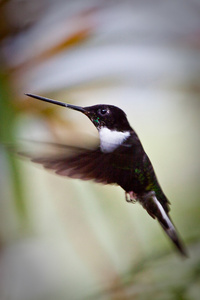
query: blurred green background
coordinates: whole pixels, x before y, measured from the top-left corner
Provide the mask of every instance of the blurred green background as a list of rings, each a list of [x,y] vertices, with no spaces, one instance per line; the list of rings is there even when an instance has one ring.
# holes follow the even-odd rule
[[[200,104],[200,1],[185,1],[144,0],[140,1],[52,0],[8,0],[0,2],[0,216],[0,300],[128,299],[191,300],[199,299],[200,291],[200,206],[199,202],[200,186],[199,132]],[[124,192],[118,187],[100,185],[56,176],[31,163],[16,158],[3,146],[7,143],[15,145],[19,141],[25,139],[44,141],[52,140],[66,143],[76,137],[80,141],[91,134],[96,135],[96,131],[88,119],[76,112],[53,106],[25,97],[23,93],[34,93],[83,106],[104,103],[117,105],[125,111],[131,124],[138,134],[153,164],[162,187],[171,203],[171,216],[188,248],[189,258],[184,260],[177,254],[157,223],[147,215],[140,205],[132,205],[125,202]]]

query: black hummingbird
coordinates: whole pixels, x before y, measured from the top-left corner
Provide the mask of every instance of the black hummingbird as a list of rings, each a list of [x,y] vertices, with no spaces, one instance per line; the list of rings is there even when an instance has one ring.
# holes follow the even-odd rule
[[[63,106],[81,112],[87,116],[98,130],[100,141],[100,145],[93,149],[88,149],[64,145],[62,145],[64,152],[63,154],[49,157],[41,156],[33,158],[33,161],[41,164],[48,169],[54,170],[57,174],[74,178],[78,178],[84,180],[93,180],[100,183],[107,184],[116,184],[122,187],[125,191],[125,197],[127,202],[139,202],[152,218],[157,219],[160,224],[173,243],[182,255],[187,256],[186,251],[181,241],[169,216],[169,202],[162,190],[156,176],[152,165],[136,133],[130,125],[124,112],[119,108],[115,106],[105,104],[93,105],[95,106],[82,107],[64,103],[36,95],[30,94],[26,94],[27,96],[58,105]],[[70,155],[68,152],[70,147]]]

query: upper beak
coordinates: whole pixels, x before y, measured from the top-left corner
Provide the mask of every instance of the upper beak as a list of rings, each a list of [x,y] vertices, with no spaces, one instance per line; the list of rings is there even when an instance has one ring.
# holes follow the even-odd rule
[[[83,113],[86,113],[86,110],[82,107],[69,104],[68,104],[58,101],[51,99],[36,95],[32,94],[24,94],[26,95],[33,98],[38,99],[42,101],[48,102],[51,103],[62,106],[75,110],[79,111]]]

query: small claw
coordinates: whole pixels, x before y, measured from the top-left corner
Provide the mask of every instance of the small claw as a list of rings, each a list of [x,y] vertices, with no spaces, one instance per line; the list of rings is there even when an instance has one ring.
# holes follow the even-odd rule
[[[128,203],[133,203],[134,205],[137,201],[137,195],[132,191],[128,192],[125,192],[125,198]]]

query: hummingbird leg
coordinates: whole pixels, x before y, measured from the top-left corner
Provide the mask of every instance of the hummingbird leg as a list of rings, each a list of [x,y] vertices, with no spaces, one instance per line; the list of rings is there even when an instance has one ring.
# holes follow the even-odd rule
[[[125,192],[125,198],[128,203],[133,203],[134,205],[137,201],[136,198],[137,200],[137,195],[132,191],[128,192]]]

